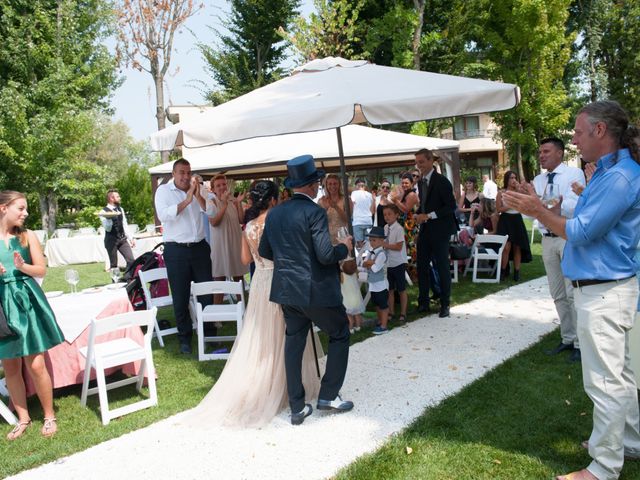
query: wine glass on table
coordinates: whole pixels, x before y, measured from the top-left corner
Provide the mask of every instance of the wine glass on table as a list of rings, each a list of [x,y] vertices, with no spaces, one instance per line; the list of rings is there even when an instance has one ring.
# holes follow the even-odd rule
[[[65,279],[70,285],[71,293],[76,293],[77,291],[77,285],[79,282],[79,274],[77,270],[70,269],[65,271]]]
[[[546,187],[542,197],[542,201],[545,206],[550,209],[555,207],[559,203],[560,199],[559,186],[552,183],[548,183]]]

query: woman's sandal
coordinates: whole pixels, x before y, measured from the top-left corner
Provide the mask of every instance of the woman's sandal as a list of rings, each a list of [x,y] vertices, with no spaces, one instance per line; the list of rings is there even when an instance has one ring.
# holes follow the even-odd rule
[[[15,440],[23,435],[26,430],[31,424],[31,420],[24,422],[20,422],[16,424],[12,431],[7,434],[6,438],[11,441]]]
[[[51,418],[46,418],[44,419],[44,423],[41,432],[42,436],[47,437],[51,437],[56,434],[57,430],[57,426],[56,419],[55,417]]]
[[[401,314],[398,318],[398,322],[399,324],[403,324],[406,323],[406,316]]]

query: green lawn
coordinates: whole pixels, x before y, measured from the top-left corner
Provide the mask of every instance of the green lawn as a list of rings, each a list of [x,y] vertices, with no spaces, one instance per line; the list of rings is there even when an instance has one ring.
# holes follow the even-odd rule
[[[416,478],[450,479],[509,478],[550,478],[552,474],[583,467],[588,463],[588,455],[579,448],[579,440],[587,438],[590,430],[590,404],[582,389],[579,366],[567,364],[560,359],[542,355],[541,351],[557,343],[557,333],[552,333],[536,345],[492,371],[440,405],[429,409],[406,431],[392,438],[380,450],[357,461],[341,472],[337,478]],[[30,398],[29,405],[34,424],[24,437],[14,442],[1,441],[0,478],[62,457],[152,423],[197,405],[218,377],[224,365],[222,361],[198,362],[195,355],[188,357],[179,354],[176,336],[167,336],[162,350],[154,339],[154,354],[158,377],[159,406],[124,416],[105,426],[101,425],[97,396],[90,397],[87,409],[80,406],[80,385],[55,391],[55,403],[60,432],[52,439],[44,439],[38,434],[42,423],[42,413],[36,397]],[[463,303],[505,288],[512,282],[497,284],[472,284],[467,277],[453,287],[452,304]],[[110,283],[102,264],[72,266],[81,273],[79,289]],[[522,282],[544,275],[539,244],[533,244],[534,261],[522,267]],[[64,278],[65,267],[49,269],[44,285],[45,290],[69,290]],[[110,391],[110,397],[120,404],[136,399],[135,387]],[[640,465],[625,466],[623,478],[640,478]],[[352,344],[372,335],[369,328],[352,336]],[[173,321],[171,308],[160,310],[160,317]],[[411,305],[415,307],[416,287],[410,290]],[[416,315],[410,314],[409,320],[415,320]],[[414,450],[408,455],[406,446]]]

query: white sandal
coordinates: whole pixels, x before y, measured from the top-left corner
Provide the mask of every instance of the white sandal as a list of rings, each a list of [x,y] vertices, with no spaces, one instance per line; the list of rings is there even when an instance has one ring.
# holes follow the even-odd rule
[[[51,418],[44,418],[44,423],[41,432],[43,437],[51,437],[56,434],[57,430],[57,422],[55,417]]]
[[[11,441],[15,440],[22,436],[26,430],[31,424],[31,420],[24,422],[20,422],[16,424],[12,431],[7,434],[6,438]]]

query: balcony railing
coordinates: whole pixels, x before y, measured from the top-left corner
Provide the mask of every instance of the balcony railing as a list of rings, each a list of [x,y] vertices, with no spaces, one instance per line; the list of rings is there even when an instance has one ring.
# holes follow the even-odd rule
[[[448,132],[441,135],[441,138],[446,139],[462,140],[466,139],[481,138],[493,138],[497,130],[495,129],[485,129],[483,130],[468,130],[453,132]]]

